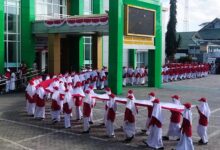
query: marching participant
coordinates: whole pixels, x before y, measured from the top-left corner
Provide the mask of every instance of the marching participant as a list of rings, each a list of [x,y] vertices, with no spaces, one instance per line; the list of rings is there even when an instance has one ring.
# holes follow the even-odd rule
[[[15,85],[16,79],[16,75],[13,71],[11,74],[10,83],[10,91],[14,91],[16,87],[16,83]]]
[[[95,107],[96,103],[96,102],[95,98],[92,98],[91,112],[90,119],[89,123],[92,124],[93,124],[93,108]],[[91,98],[94,94],[94,90],[92,85],[90,85],[89,88],[91,96]]]
[[[134,138],[136,130],[135,123],[136,114],[138,113],[137,107],[136,107],[134,102],[135,98],[134,99],[133,93],[128,93],[127,99],[126,110],[125,108],[124,119],[124,124],[123,129],[126,137],[125,142],[129,142]]]
[[[73,100],[71,92],[67,89],[66,88],[65,94],[63,107],[64,117],[64,124],[65,128],[71,128],[71,118],[72,114]]]
[[[106,125],[107,119],[108,105],[107,106],[108,102],[107,100],[105,103],[105,110],[104,114],[103,125]],[[106,89],[105,87],[105,91],[108,96],[110,96],[111,92],[111,89],[107,87]]]
[[[169,128],[167,135],[168,136],[164,136],[163,139],[164,140],[169,140],[169,136],[176,137],[178,137],[177,141],[178,140],[179,140],[181,132],[180,134],[180,126],[181,116],[181,112],[173,111],[172,110],[170,111],[171,113]],[[172,95],[172,103],[177,105],[181,105],[179,96],[178,95],[174,95],[173,97]]]
[[[10,69],[7,69],[5,74],[4,77],[5,79],[6,77],[6,83],[5,92],[8,93],[10,89],[10,83],[11,73]]]
[[[53,123],[54,124],[58,122],[60,122],[61,105],[60,99],[62,98],[60,94],[59,88],[58,85],[53,87],[54,89],[51,99],[52,99],[51,108],[51,115]]]
[[[90,129],[90,122],[89,124],[91,113],[91,109],[93,104],[92,103],[92,99],[91,95],[90,90],[86,90],[85,92],[85,96],[83,100],[83,133],[89,133]]]
[[[197,108],[199,115],[199,123],[197,128],[197,132],[198,134],[201,138],[198,143],[202,145],[206,145],[208,143],[208,139],[207,130],[208,124],[210,113],[210,109],[207,102],[206,98],[201,98],[200,100],[199,98],[200,104]]]
[[[142,132],[145,132],[148,136],[149,132],[148,134],[148,129],[149,123],[151,119],[153,108],[152,106],[147,106],[148,113],[148,117],[146,121],[145,129],[142,130]],[[152,102],[153,101],[155,100],[155,93],[154,92],[150,92],[148,95],[147,100]]]
[[[147,71],[145,69],[143,65],[140,69],[140,77],[141,75],[140,80],[140,84],[143,85],[145,84],[145,79],[147,75]]]
[[[183,113],[183,120],[181,128],[181,135],[179,143],[177,145],[176,150],[194,150],[194,148],[192,140],[192,113],[190,109],[191,109],[191,103],[186,103],[184,104],[185,108],[185,109]]]
[[[91,73],[92,82],[91,85],[95,88],[93,89],[97,89],[97,85],[98,75],[97,70],[93,70]]]
[[[134,81],[134,71],[132,67],[129,67],[128,70],[128,83],[132,85],[133,85]]]
[[[81,109],[82,103],[82,95],[84,95],[83,92],[81,85],[81,82],[77,82],[75,86],[73,92],[74,90],[73,94],[74,93],[73,95],[75,100],[76,116],[76,120],[81,120],[82,118],[82,113]]]
[[[35,85],[36,86],[33,78],[32,80],[30,80],[28,85],[26,89],[26,93],[25,94],[27,102],[26,106],[28,115],[34,116],[36,103],[35,102],[34,96],[36,92],[36,89]]]
[[[105,71],[103,68],[100,72],[100,89],[104,89],[105,83],[105,82],[107,79],[105,72]]]
[[[134,70],[134,75],[135,81],[134,81],[136,85],[139,85],[140,82],[140,78],[141,76],[139,67],[135,67],[137,68]]]
[[[111,94],[109,95],[110,99],[107,103],[107,117],[106,126],[107,134],[109,137],[113,137],[113,138],[115,137],[114,128],[114,123],[117,109],[117,105],[115,101],[115,95],[113,94]]]
[[[41,86],[43,85],[39,85],[37,86],[36,97],[36,105],[34,117],[35,118],[43,120],[45,117],[45,95],[46,93],[43,87]]]
[[[124,66],[123,69],[123,86],[126,86],[127,82],[127,67]]]
[[[165,149],[163,148],[162,135],[162,115],[160,101],[159,99],[155,99],[153,102],[153,110],[151,119],[149,124],[148,127],[150,131],[150,133],[148,139],[145,141],[143,141],[147,146],[152,148],[159,149]]]

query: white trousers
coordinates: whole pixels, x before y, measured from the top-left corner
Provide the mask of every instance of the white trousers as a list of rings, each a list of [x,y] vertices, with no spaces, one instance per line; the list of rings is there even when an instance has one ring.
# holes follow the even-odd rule
[[[60,120],[60,113],[61,111],[60,110],[54,111],[52,109],[51,114],[52,120],[60,122],[61,118]]]
[[[76,106],[76,119],[81,119],[82,118],[82,114],[81,107],[80,106]]]
[[[8,93],[10,89],[10,80],[7,80],[6,83],[5,92]]]
[[[197,127],[197,132],[198,134],[201,138],[204,143],[208,142],[207,128],[207,126],[203,126],[199,124]]]
[[[162,128],[158,128],[155,124],[154,126],[151,126],[149,130],[150,130],[150,133],[148,137],[147,141],[146,141],[149,146],[157,149],[163,147],[162,136]]]
[[[64,124],[65,128],[67,128],[71,127],[71,114],[64,113]]]
[[[124,124],[123,129],[127,139],[128,138],[129,138],[135,135],[136,131],[135,123],[124,122]]]
[[[34,118],[45,118],[45,106],[43,107],[36,106],[35,109]]]
[[[90,117],[84,117],[83,120],[83,129],[84,131],[88,131],[90,127],[89,121],[90,119]]]
[[[34,103],[29,103],[27,100],[27,111],[28,115],[34,115],[35,114],[35,110],[36,104]]]
[[[100,81],[100,89],[104,89],[104,81]]]
[[[192,143],[192,138],[191,137],[187,137],[185,134],[181,134],[180,140],[176,147],[176,150],[194,150],[193,141]]]
[[[181,124],[177,123],[170,122],[169,126],[169,130],[168,131],[167,136],[180,137],[181,134],[180,129],[180,125]]]
[[[115,135],[114,130],[114,122],[113,122],[109,120],[107,120],[106,123],[106,131],[108,136],[112,136]]]

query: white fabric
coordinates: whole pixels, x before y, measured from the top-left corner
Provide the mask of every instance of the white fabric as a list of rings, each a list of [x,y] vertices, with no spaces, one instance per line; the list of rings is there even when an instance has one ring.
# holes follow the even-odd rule
[[[60,120],[60,115],[61,111],[59,110],[55,111],[51,111],[51,114],[52,120],[60,122],[61,118]]]
[[[34,118],[45,118],[45,107],[40,107],[36,106],[35,109]]]
[[[68,114],[64,113],[64,124],[65,128],[67,128],[71,127],[71,114]]]
[[[207,126],[203,126],[199,124],[197,127],[197,132],[198,134],[201,138],[204,143],[208,142],[208,137],[207,130]]]
[[[124,122],[123,129],[125,134],[127,138],[129,138],[135,135],[136,131],[136,129],[135,131],[136,127],[135,123]]]
[[[163,147],[162,136],[162,128],[158,128],[157,126],[151,126],[149,130],[150,130],[150,133],[148,137],[147,141],[146,141],[149,146],[157,149]]]
[[[163,117],[161,111],[161,107],[160,103],[154,103],[153,107],[152,116],[159,120],[162,125],[163,119]]]
[[[88,131],[90,127],[89,121],[89,117],[84,117],[83,120],[83,129],[84,131]]]
[[[107,120],[106,125],[106,131],[108,136],[114,136],[115,135],[114,128],[114,123],[109,120]]]
[[[27,103],[27,111],[28,115],[34,115],[35,113],[35,108],[36,104],[34,103],[29,103],[27,100],[28,105]]]
[[[16,76],[14,72],[12,72],[10,80],[10,90],[13,90],[11,91],[15,90],[15,86]]]
[[[180,125],[181,124],[177,123],[170,122],[168,131],[167,136],[180,137],[181,134],[180,129]]]
[[[200,102],[200,106],[199,104],[198,108],[202,114],[204,114],[207,118],[208,119],[209,119],[211,112],[209,106],[207,102]]]
[[[76,114],[76,119],[81,119],[83,115],[81,109],[81,107],[80,106],[76,106],[75,108]]]
[[[191,137],[187,137],[185,134],[181,134],[180,140],[176,147],[176,150],[194,150],[193,141],[192,143],[192,138]]]
[[[137,110],[135,105],[134,100],[127,99],[126,108],[130,109],[131,110],[133,115],[135,116],[137,114]]]

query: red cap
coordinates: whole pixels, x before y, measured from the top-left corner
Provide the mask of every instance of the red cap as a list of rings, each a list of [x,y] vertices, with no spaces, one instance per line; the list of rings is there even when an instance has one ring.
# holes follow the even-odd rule
[[[155,95],[155,93],[153,92],[149,92],[151,93],[147,94],[154,97]]]
[[[206,102],[207,102],[207,99],[204,97],[201,98],[197,101]]]
[[[90,93],[90,90],[86,90],[85,93],[88,94]]]
[[[60,89],[56,86],[52,88],[56,89],[54,90],[56,90]]]
[[[30,85],[34,85],[34,84],[33,80],[30,80],[29,83]]]
[[[185,103],[184,106],[188,109],[192,108],[191,107],[191,103]]]
[[[91,85],[88,87],[91,89],[95,88]]]
[[[109,92],[110,91],[112,90],[108,87],[106,87],[105,90]]]
[[[179,96],[178,95],[174,95],[171,97],[178,100],[179,98]]]
[[[68,92],[70,90],[66,89],[65,92]]]
[[[128,91],[129,94],[133,94],[133,91],[131,90]]]
[[[154,103],[160,103],[160,100],[156,98],[153,102]]]
[[[113,93],[109,95],[110,96],[108,97],[115,98],[115,95]]]
[[[133,100],[135,98],[131,95],[127,96],[128,99]]]

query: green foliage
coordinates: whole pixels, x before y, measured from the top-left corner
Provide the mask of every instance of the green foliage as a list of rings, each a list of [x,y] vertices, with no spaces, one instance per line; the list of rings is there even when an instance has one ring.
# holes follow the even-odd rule
[[[175,0],[170,0],[170,17],[167,28],[166,39],[165,38],[166,42],[166,49],[165,47],[166,56],[167,58],[173,60],[175,54],[177,49],[177,47],[179,47],[181,41],[181,37],[179,36],[177,40],[176,37],[176,27],[177,21],[176,16],[177,12],[176,10],[177,6],[176,5],[177,1]]]

